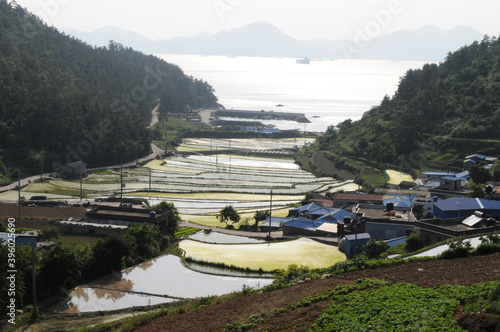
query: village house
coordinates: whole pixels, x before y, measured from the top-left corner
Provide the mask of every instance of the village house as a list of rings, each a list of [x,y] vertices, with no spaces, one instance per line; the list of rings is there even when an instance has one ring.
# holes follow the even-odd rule
[[[436,219],[420,220],[415,223],[415,232],[420,235],[420,238],[424,245],[427,246],[443,241],[449,238],[462,237],[498,232],[500,229],[500,223],[496,220],[483,214],[480,212],[476,212],[466,218],[440,219]]]
[[[463,169],[468,171],[471,167],[479,164],[482,163],[486,164],[486,168],[489,168],[499,159],[495,157],[490,157],[480,154],[476,154],[472,155],[466,156],[463,162]]]
[[[435,202],[433,206],[433,214],[435,218],[446,219],[463,217],[467,217],[473,214],[477,211],[479,211],[496,218],[500,218],[500,201],[489,200],[485,199],[475,198],[454,197]]]
[[[66,234],[94,235],[99,236],[104,236],[109,235],[116,232],[121,233],[126,232],[128,226],[124,223],[120,224],[114,223],[104,220],[99,220],[80,218],[70,218],[69,220],[59,221],[54,221],[50,223],[58,228],[61,233]]]
[[[154,211],[146,209],[140,209],[129,207],[99,206],[85,213],[85,218],[73,218],[63,221],[58,221],[53,223],[62,233],[69,234],[109,235],[114,232],[125,232],[130,224],[139,223],[145,223],[153,225],[159,225],[159,223],[164,221],[168,222],[169,213],[164,211]]]
[[[75,162],[69,163],[65,165],[62,165],[56,169],[56,173],[59,177],[67,179],[77,179],[84,178],[88,175],[87,172],[87,165],[85,162],[81,161],[77,161]]]
[[[353,211],[364,223],[364,231],[369,234],[373,238],[386,240],[406,236],[408,232],[414,228],[416,219],[411,210],[411,207],[405,204],[402,206],[395,206],[393,202],[389,201],[384,205],[358,204]]]
[[[359,203],[368,204],[374,204],[383,205],[383,194],[371,194],[349,193],[336,193],[333,197],[333,207],[342,208],[350,205],[354,205]]]

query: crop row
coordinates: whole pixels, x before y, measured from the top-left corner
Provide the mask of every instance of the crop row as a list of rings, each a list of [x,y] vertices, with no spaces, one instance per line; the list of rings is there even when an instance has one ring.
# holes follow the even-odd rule
[[[431,289],[404,283],[389,285],[383,283],[373,284],[366,290],[359,290],[344,292],[337,291],[332,295],[332,306],[321,314],[313,326],[312,331],[426,331],[463,331],[453,317],[459,306],[463,307],[465,311],[491,311],[491,303],[499,299],[493,299],[491,294],[496,294],[500,288],[500,282],[491,282],[467,286],[443,286]]]

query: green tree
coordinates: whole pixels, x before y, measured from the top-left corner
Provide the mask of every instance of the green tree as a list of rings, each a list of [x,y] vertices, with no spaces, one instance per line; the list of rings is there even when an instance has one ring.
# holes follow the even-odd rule
[[[155,229],[147,224],[143,224],[141,225],[134,225],[129,228],[127,234],[131,235],[135,240],[136,246],[135,250],[134,257],[141,260],[156,257],[160,252],[160,248],[161,248],[159,239],[161,235],[157,229]]]
[[[238,223],[239,222],[241,217],[240,216],[238,212],[236,211],[232,205],[229,205],[219,211],[219,213],[217,217],[220,221],[220,222],[224,222],[229,227],[228,222],[231,221],[234,223]]]
[[[474,198],[486,198],[486,195],[485,188],[484,184],[480,184],[470,183],[470,186],[472,190],[467,194],[467,197]]]
[[[68,290],[82,283],[82,271],[87,264],[90,257],[89,248],[79,249],[68,246],[64,246],[60,241],[55,244],[44,252],[41,260],[38,281],[40,291],[46,296],[58,296],[63,294]]]
[[[6,271],[12,270],[11,261],[8,260],[13,258],[8,254],[12,254],[9,250],[7,243],[0,243],[0,306],[5,309],[9,304],[10,298],[15,298],[16,308],[21,310],[25,304],[31,303],[32,287],[31,279],[32,263],[32,251],[30,246],[26,245],[15,245],[15,261],[12,263],[17,271],[15,275],[15,292],[9,294],[9,290],[11,285],[11,279],[8,279],[12,274]]]
[[[152,210],[160,211],[164,211],[168,212],[168,216],[167,220],[160,222],[159,229],[162,234],[173,235],[176,231],[181,220],[179,213],[177,209],[174,204],[170,202],[163,201],[158,204],[151,207]]]
[[[423,244],[421,240],[419,235],[416,233],[412,232],[407,238],[406,241],[405,250],[408,252],[413,252],[422,248],[423,246]]]
[[[496,160],[492,168],[491,169],[492,180],[497,181],[499,181],[500,179],[500,160]]]
[[[483,163],[480,163],[480,164],[472,166],[470,169],[470,175],[475,184],[484,184],[491,180],[491,175],[489,171],[485,168]]]
[[[379,258],[382,254],[390,248],[390,247],[385,241],[381,240],[370,239],[362,248],[362,252],[370,259],[375,259]]]
[[[133,258],[136,247],[135,239],[130,234],[122,234],[114,233],[98,241],[93,248],[92,258],[90,260],[88,268],[89,276],[91,278],[99,277],[110,273],[113,271],[119,271],[134,263]]]
[[[59,229],[55,226],[46,226],[41,228],[41,229],[38,233],[38,241],[44,241],[57,240],[59,237],[61,233]]]
[[[265,221],[268,216],[270,215],[270,211],[268,210],[257,210],[254,215],[255,225],[256,230],[258,227],[258,223],[262,221]]]

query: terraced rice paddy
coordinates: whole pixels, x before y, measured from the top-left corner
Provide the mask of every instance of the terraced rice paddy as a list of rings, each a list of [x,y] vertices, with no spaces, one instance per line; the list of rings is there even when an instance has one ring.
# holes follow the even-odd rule
[[[342,183],[330,177],[317,177],[300,169],[288,155],[297,144],[297,139],[186,139],[180,150],[196,149],[202,152],[175,156],[160,160],[153,160],[142,167],[128,168],[123,170],[124,196],[144,198],[152,205],[165,200],[174,203],[182,215],[193,219],[204,224],[221,226],[214,215],[227,205],[232,205],[241,213],[250,218],[256,210],[269,209],[270,194],[273,190],[273,210],[282,209],[303,199],[305,193],[312,191],[321,193],[343,189],[352,183]],[[81,192],[86,199],[120,194],[120,169],[115,169],[110,172],[99,172],[86,178],[81,182],[54,179],[41,183],[33,183],[24,188],[22,195],[28,198],[34,193],[65,200],[78,200]],[[0,194],[13,200],[17,199],[17,191],[14,195]]]
[[[386,170],[386,172],[389,176],[390,179],[389,179],[388,183],[391,184],[397,185],[403,181],[413,182],[414,181],[411,175],[406,173],[401,172],[394,170]]]
[[[198,261],[203,261],[213,263],[222,263],[226,265],[231,265],[242,268],[249,268],[255,270],[261,269],[265,271],[270,271],[276,269],[286,269],[289,265],[293,264],[305,266],[311,268],[324,268],[345,260],[345,255],[337,250],[338,248],[330,245],[322,244],[307,238],[300,238],[295,240],[271,243],[253,244],[214,244],[191,240],[184,240],[180,242],[179,247],[185,251],[185,256]]]

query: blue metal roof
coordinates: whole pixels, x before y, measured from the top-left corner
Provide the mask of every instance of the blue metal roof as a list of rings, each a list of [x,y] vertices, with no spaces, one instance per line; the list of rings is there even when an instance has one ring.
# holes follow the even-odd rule
[[[451,181],[457,181],[461,180],[461,179],[454,176],[446,176],[441,178],[444,180]]]
[[[317,219],[315,220],[319,221],[330,222],[335,222],[339,220],[343,221],[345,217],[350,217],[352,220],[355,216],[355,214],[354,214],[342,209],[330,209],[331,211]]]
[[[304,205],[298,208],[299,213],[301,213],[312,210],[320,208],[322,208],[322,206],[317,204],[318,203],[310,203],[305,205]]]
[[[411,205],[411,204],[410,200],[397,196],[395,197],[389,198],[383,201],[383,205],[387,205],[389,202],[394,204],[394,206],[403,207],[410,207]]]
[[[339,220],[330,214],[326,214],[322,216],[321,217],[316,219],[316,221],[321,222],[333,223],[337,223],[338,221]]]
[[[312,221],[312,220],[304,218],[296,218],[284,223],[283,226],[293,227],[298,228],[310,230],[314,230],[318,227],[324,223],[322,222]]]
[[[403,237],[402,237],[391,239],[385,241],[391,248],[399,244],[407,243],[406,242],[407,237],[405,236]]]
[[[8,243],[9,239],[13,238],[16,244],[29,245],[36,249],[37,244],[38,240],[37,236],[25,234],[16,234],[18,233],[13,234],[6,232],[0,232],[0,242],[2,245],[6,245]],[[34,240],[34,242],[30,241]]]
[[[464,171],[455,175],[456,178],[464,179],[468,179],[470,176],[470,172],[468,171]]]
[[[282,226],[282,224],[290,220],[290,218],[274,217],[272,217],[271,220],[271,227],[276,227],[278,228]],[[269,227],[269,219],[270,217],[268,216],[261,226],[268,227]]]
[[[426,187],[431,188],[440,186],[440,181],[431,181],[433,182],[429,182],[424,185],[424,187]]]
[[[500,209],[500,201],[496,201],[476,198],[453,197],[448,199],[442,200],[433,204],[442,211],[472,210],[485,210],[483,209],[493,210]]]
[[[311,214],[318,215],[322,215],[329,214],[337,210],[323,207],[319,207],[319,208],[308,210],[303,214],[308,215],[313,215]]]
[[[330,214],[333,216],[337,219],[340,220],[344,220],[345,217],[355,218],[355,214],[342,209],[340,209]]]
[[[450,172],[434,171],[426,171],[422,173],[423,175],[434,176],[451,176],[456,174],[454,172]]]

